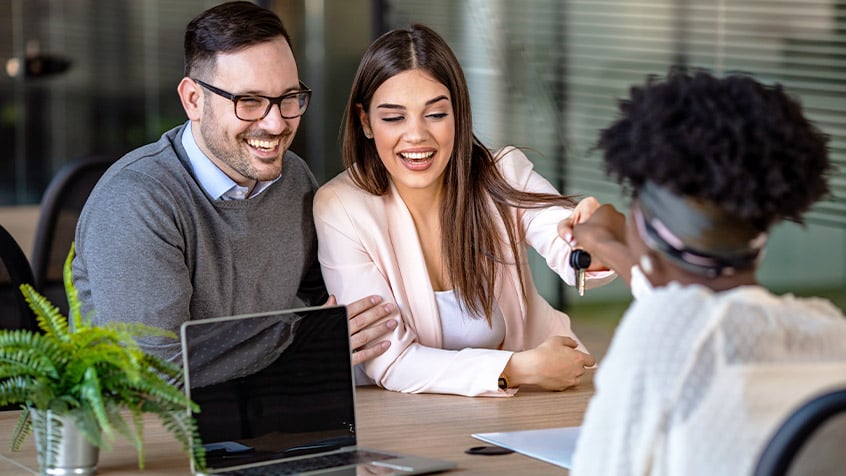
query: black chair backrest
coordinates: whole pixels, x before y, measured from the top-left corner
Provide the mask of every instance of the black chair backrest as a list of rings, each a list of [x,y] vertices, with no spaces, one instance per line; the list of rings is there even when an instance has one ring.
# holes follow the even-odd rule
[[[800,405],[778,428],[759,457],[754,476],[780,476],[789,474],[804,475],[843,474],[846,469],[843,465],[846,460],[846,442],[843,438],[846,433],[846,387],[821,394]]]
[[[69,311],[63,281],[63,267],[74,238],[76,225],[83,206],[96,183],[116,158],[108,156],[86,156],[69,161],[57,173],[49,183],[41,201],[40,216],[35,233],[32,256],[32,268],[37,289],[64,313]]]
[[[0,279],[0,328],[7,329],[26,329],[34,331],[39,331],[34,313],[29,307],[20,289],[20,285],[26,283],[34,286],[34,279],[30,264],[26,256],[15,239],[4,227],[0,226]]]

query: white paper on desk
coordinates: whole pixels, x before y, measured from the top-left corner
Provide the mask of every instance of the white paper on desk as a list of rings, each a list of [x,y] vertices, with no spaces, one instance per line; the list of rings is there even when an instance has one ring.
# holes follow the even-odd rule
[[[510,449],[514,451],[539,460],[568,469],[572,468],[572,459],[579,433],[579,427],[560,427],[556,428],[502,432],[480,433],[472,434],[473,437],[494,445]]]

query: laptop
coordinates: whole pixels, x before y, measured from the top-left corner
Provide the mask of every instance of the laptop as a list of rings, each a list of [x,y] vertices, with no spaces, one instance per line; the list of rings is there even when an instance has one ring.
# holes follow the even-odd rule
[[[188,321],[181,326],[181,341],[186,395],[199,405],[201,411],[194,414],[206,455],[206,469],[201,474],[191,457],[192,474],[251,475],[302,474],[316,475],[395,474],[400,475],[436,472],[456,467],[453,462],[358,447],[356,437],[355,386],[350,354],[347,313],[344,306],[307,308]]]

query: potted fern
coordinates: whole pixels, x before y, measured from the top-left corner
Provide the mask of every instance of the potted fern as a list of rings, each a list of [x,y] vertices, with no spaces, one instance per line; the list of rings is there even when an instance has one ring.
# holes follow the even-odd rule
[[[0,405],[21,404],[22,411],[12,437],[12,450],[18,450],[28,435],[34,431],[40,474],[94,474],[100,449],[107,450],[117,432],[133,443],[137,451],[139,469],[144,467],[142,413],[152,413],[157,415],[167,430],[181,443],[184,450],[193,450],[195,462],[204,467],[204,454],[194,421],[187,409],[189,404],[196,409],[181,389],[182,373],[178,366],[146,353],[139,348],[134,338],[143,335],[176,337],[173,333],[141,324],[113,323],[101,326],[92,325],[89,316],[81,316],[77,292],[71,280],[71,263],[74,253],[73,244],[64,265],[64,281],[70,309],[68,318],[28,284],[22,284],[21,290],[36,316],[41,333],[22,330],[0,330]]]

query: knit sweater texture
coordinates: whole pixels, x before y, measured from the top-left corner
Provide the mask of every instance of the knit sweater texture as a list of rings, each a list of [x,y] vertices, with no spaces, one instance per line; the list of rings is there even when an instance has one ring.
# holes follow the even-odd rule
[[[83,313],[92,313],[93,322],[139,322],[179,333],[179,326],[187,320],[294,308],[322,304],[327,296],[316,257],[317,245],[312,216],[312,201],[317,183],[304,161],[291,151],[285,153],[281,178],[260,194],[248,200],[216,200],[206,194],[193,175],[189,160],[181,143],[182,125],[167,132],[156,142],[132,151],[120,159],[105,173],[92,192],[78,221],[75,239],[76,256],[73,262],[73,279],[79,293]],[[139,341],[144,349],[170,361],[179,362],[181,358],[178,338],[144,338]]]

